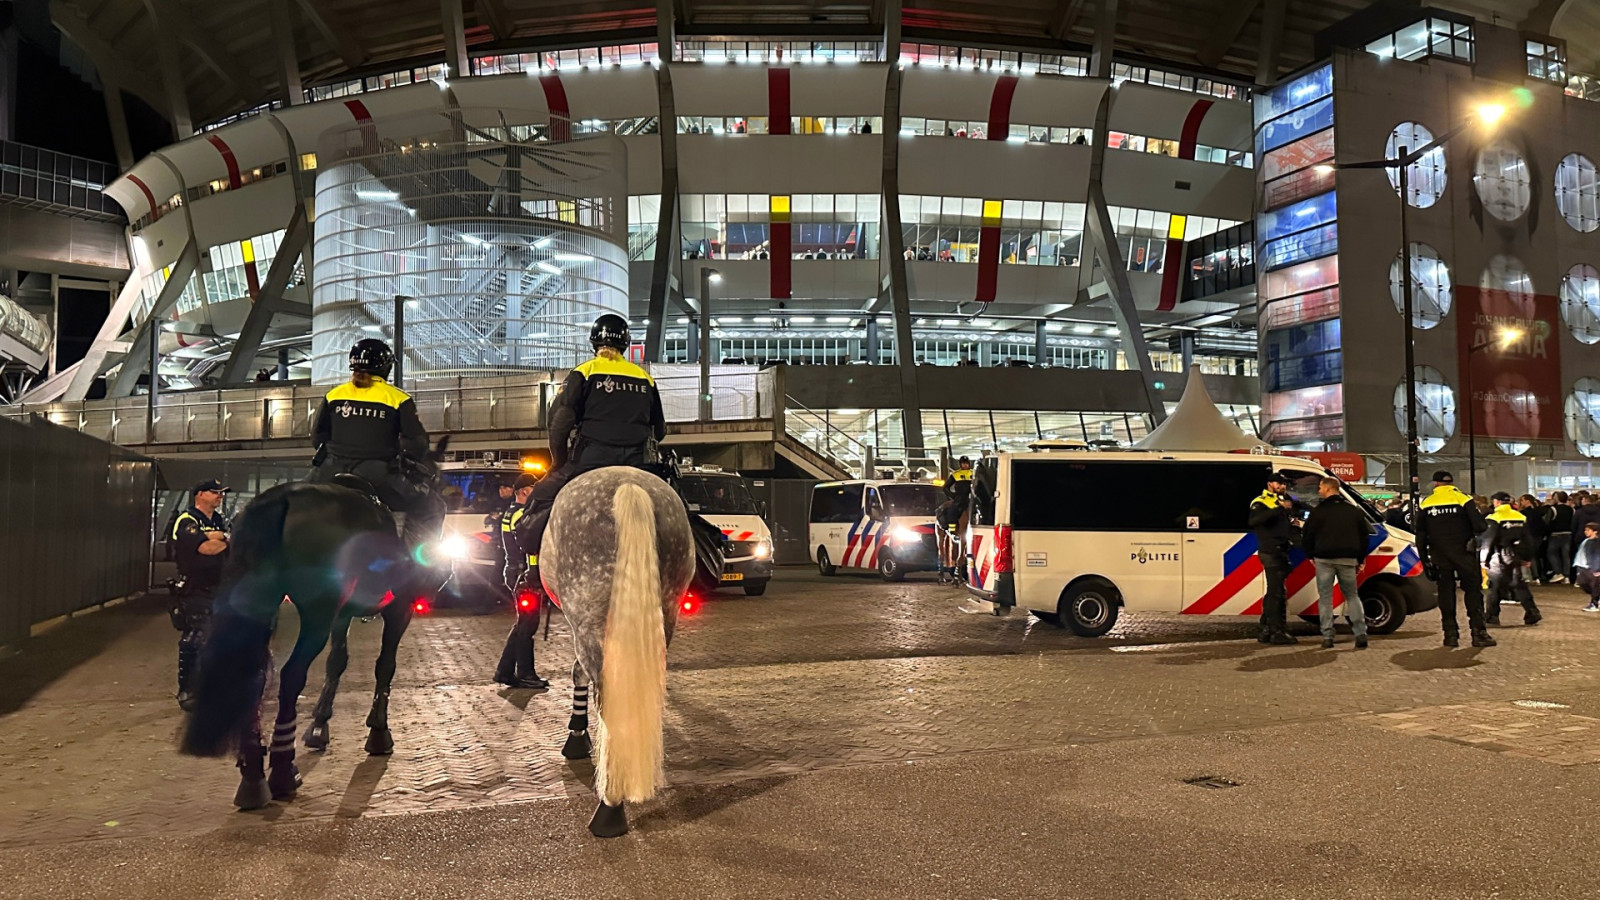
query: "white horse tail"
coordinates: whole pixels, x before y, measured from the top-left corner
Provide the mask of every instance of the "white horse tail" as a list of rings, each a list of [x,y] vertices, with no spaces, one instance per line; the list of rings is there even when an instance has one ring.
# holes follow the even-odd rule
[[[603,727],[600,734],[596,789],[607,806],[652,798],[664,781],[664,748],[663,725],[666,672],[666,646],[654,506],[648,493],[636,484],[622,484],[614,494],[612,507],[616,536],[616,559],[604,639],[601,687],[598,714]]]

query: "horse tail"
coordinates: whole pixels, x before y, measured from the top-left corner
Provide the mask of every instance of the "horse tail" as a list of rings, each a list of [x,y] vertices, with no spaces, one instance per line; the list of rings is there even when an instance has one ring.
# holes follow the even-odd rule
[[[662,785],[664,752],[663,721],[666,681],[666,645],[654,505],[649,494],[637,484],[622,484],[614,495],[612,505],[616,535],[616,557],[604,639],[599,716],[604,726],[599,745],[596,789],[607,805],[650,799]]]

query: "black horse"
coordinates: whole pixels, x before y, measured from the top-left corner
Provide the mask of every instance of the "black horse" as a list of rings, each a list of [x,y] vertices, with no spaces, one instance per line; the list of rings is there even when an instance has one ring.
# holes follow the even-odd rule
[[[363,490],[340,484],[293,484],[272,487],[253,500],[235,521],[230,556],[199,667],[195,709],[189,715],[179,748],[184,754],[215,757],[235,752],[242,779],[233,803],[241,809],[254,809],[293,795],[301,782],[293,759],[298,697],[305,687],[310,666],[332,636],[336,647],[308,743],[319,735],[325,746],[333,695],[347,659],[346,634],[352,617],[382,615],[385,629],[366,746],[370,753],[388,753],[393,745],[387,722],[388,695],[395,670],[395,654],[416,602],[427,602],[440,580],[437,572],[413,558],[397,535],[394,516]],[[269,644],[284,600],[293,603],[301,621],[296,643],[281,671],[277,715],[270,750],[270,778],[264,770],[269,749],[262,746],[260,711],[270,660]]]

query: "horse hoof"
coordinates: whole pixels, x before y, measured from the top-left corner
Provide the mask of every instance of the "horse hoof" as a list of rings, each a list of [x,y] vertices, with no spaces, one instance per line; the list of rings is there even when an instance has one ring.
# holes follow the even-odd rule
[[[318,721],[313,723],[306,731],[303,737],[303,742],[306,747],[318,750],[325,750],[330,741],[330,730],[327,722]]]
[[[272,799],[281,801],[293,797],[302,784],[303,780],[296,766],[291,763],[273,767],[267,779],[267,783]]]
[[[242,778],[233,800],[233,805],[241,811],[247,811],[265,808],[271,800],[271,792],[265,778],[258,777],[254,778]]]
[[[612,838],[622,836],[628,832],[629,828],[624,804],[609,806],[602,801],[597,807],[589,825],[590,834],[600,838]]]
[[[379,729],[374,728],[369,733],[365,748],[368,754],[374,756],[385,756],[393,753],[394,743],[390,730],[386,728]]]
[[[571,731],[561,751],[563,757],[569,760],[576,760],[589,759],[592,755],[592,747],[590,739],[586,731]]]

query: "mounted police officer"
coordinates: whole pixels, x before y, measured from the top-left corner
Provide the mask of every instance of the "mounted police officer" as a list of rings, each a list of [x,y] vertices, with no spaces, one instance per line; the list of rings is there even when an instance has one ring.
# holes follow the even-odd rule
[[[533,489],[528,511],[515,525],[518,538],[527,554],[530,570],[524,581],[542,596],[538,572],[538,556],[551,507],[558,492],[571,479],[590,470],[616,465],[633,466],[649,462],[649,444],[665,436],[665,421],[659,393],[649,373],[622,357],[632,342],[626,320],[617,314],[603,314],[593,324],[589,338],[597,356],[570,371],[551,406],[549,422],[553,470]]]
[[[192,708],[192,683],[216,591],[219,586],[229,547],[229,525],[219,510],[228,487],[215,480],[207,480],[194,486],[191,505],[176,517],[170,536],[180,577],[168,583],[174,596],[170,612],[174,626],[180,631],[178,650],[178,703],[186,712]]]
[[[1294,507],[1292,499],[1287,496],[1288,480],[1282,474],[1274,472],[1268,476],[1264,492],[1251,502],[1248,523],[1257,540],[1258,554],[1265,575],[1266,589],[1262,602],[1259,641],[1265,644],[1294,644],[1299,642],[1286,629],[1287,596],[1285,584],[1290,570],[1289,553],[1294,541],[1291,511]]]
[[[961,566],[958,548],[962,540],[958,532],[961,519],[968,509],[973,488],[973,467],[969,457],[961,456],[944,484],[943,489],[946,499],[935,512],[936,520],[949,540],[941,542],[941,575],[953,577]]]
[[[1488,594],[1485,600],[1486,624],[1498,626],[1501,602],[1508,600],[1521,603],[1524,609],[1524,623],[1529,626],[1537,624],[1542,618],[1525,578],[1523,566],[1534,557],[1534,539],[1528,528],[1526,515],[1514,508],[1511,494],[1502,491],[1491,495],[1494,508],[1487,518],[1487,528],[1483,536],[1484,565],[1488,573]]]
[[[1419,549],[1429,576],[1436,580],[1444,643],[1448,647],[1459,647],[1459,628],[1456,607],[1456,584],[1460,583],[1471,630],[1471,644],[1475,647],[1489,647],[1498,643],[1487,633],[1484,611],[1484,600],[1481,588],[1482,573],[1476,547],[1476,537],[1487,529],[1487,523],[1472,498],[1456,489],[1450,472],[1442,470],[1433,473],[1433,491],[1420,502]]]
[[[516,525],[527,513],[527,504],[539,480],[533,476],[525,474],[516,479],[512,504],[501,516],[501,538],[506,557],[505,580],[513,600],[516,617],[492,680],[512,688],[527,689],[545,689],[549,683],[538,676],[535,667],[534,639],[540,622],[543,603],[540,595],[527,587],[525,581],[530,561],[516,534]]]
[[[352,474],[364,480],[383,503],[393,511],[405,513],[404,538],[413,547],[437,537],[445,512],[444,503],[414,466],[428,457],[429,437],[418,416],[415,402],[403,391],[385,382],[394,365],[394,353],[384,341],[369,338],[356,342],[349,354],[350,381],[329,390],[316,416],[312,439],[317,451],[311,482],[330,482],[338,474]]]

